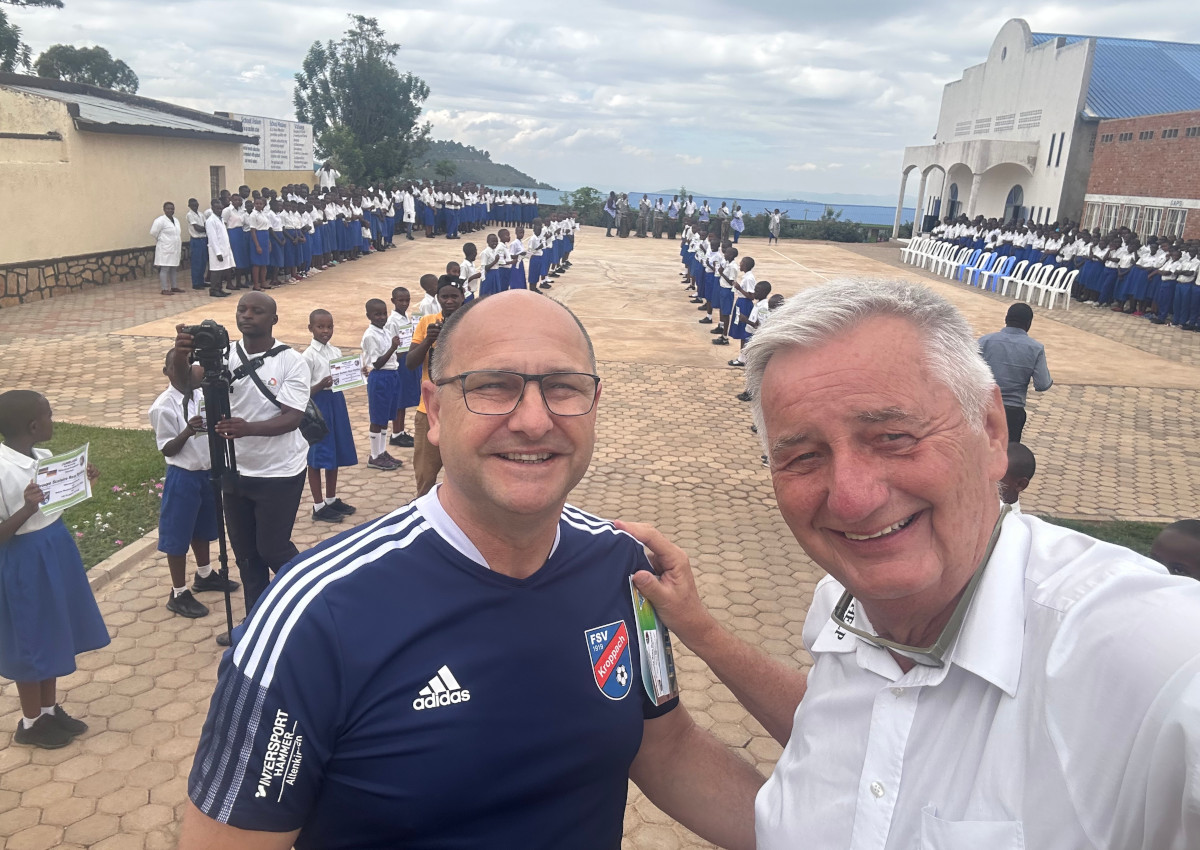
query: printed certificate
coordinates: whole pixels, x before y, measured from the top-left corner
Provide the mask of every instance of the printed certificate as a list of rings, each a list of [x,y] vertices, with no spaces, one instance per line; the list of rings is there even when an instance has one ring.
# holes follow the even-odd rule
[[[330,373],[333,380],[332,390],[339,392],[359,387],[365,386],[366,380],[362,373],[362,359],[360,355],[337,358],[329,362]]]
[[[44,498],[40,508],[43,512],[60,511],[86,500],[92,495],[87,473],[89,443],[72,451],[42,459],[38,463],[36,474],[36,482],[43,492]]]

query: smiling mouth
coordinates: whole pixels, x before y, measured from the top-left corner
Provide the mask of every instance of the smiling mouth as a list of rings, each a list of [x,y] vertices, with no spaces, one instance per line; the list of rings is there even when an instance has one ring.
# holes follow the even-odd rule
[[[550,453],[546,452],[540,453],[502,453],[497,456],[509,461],[526,464],[535,464],[544,462],[549,460],[554,456]]]
[[[879,539],[897,532],[905,528],[914,521],[918,514],[914,514],[877,532],[870,534],[856,534],[848,532],[840,532],[848,539],[854,541],[862,541]]]

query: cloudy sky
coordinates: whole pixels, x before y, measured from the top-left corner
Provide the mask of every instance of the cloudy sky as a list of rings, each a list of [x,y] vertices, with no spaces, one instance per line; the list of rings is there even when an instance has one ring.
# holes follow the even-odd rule
[[[141,0],[65,0],[64,10],[5,8],[36,53],[55,43],[104,46],[138,72],[142,94],[201,109],[293,118],[293,77],[312,41],[339,37],[347,26],[347,10],[378,18],[392,40],[403,44],[397,65],[422,77],[432,90],[425,110],[435,136],[486,148],[497,162],[507,162],[552,185],[656,190],[685,184],[705,193],[778,198],[840,193],[869,195],[893,204],[902,148],[931,140],[943,85],[959,77],[964,67],[981,62],[1004,20],[1023,16],[1036,31],[1200,42],[1200,21],[1192,0],[1096,0],[1017,5],[931,0],[922,4],[796,0],[553,2],[498,3],[479,0],[362,0],[353,6],[267,0],[207,0],[203,3]]]

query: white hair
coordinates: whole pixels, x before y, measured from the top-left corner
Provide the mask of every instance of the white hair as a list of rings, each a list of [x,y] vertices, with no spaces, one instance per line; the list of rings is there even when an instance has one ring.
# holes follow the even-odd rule
[[[777,311],[772,311],[762,329],[755,333],[746,350],[746,385],[752,399],[752,410],[761,440],[767,445],[761,394],[763,376],[772,356],[786,349],[815,349],[871,318],[894,317],[908,321],[918,330],[925,348],[924,364],[935,378],[952,390],[971,429],[980,432],[996,385],[990,369],[981,356],[970,325],[956,307],[924,285],[882,280],[849,279],[831,281],[803,292],[787,300]]]

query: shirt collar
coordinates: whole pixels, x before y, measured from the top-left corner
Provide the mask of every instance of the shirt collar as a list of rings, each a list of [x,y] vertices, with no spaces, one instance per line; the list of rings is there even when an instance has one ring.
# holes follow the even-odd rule
[[[6,444],[0,444],[0,458],[17,467],[32,474],[37,467],[38,459],[24,454],[11,448]],[[34,449],[35,453],[38,451]]]
[[[414,505],[425,518],[434,531],[461,554],[485,569],[491,569],[485,558],[469,538],[446,512],[437,495],[441,485],[439,484],[431,491],[415,500]],[[561,525],[556,530],[555,539],[547,559],[552,558],[559,544],[561,536]]]
[[[1001,333],[1027,335],[1027,333],[1024,329],[1010,326],[1006,326],[1001,329]]]
[[[1025,612],[1024,575],[1031,542],[1030,532],[1019,517],[1010,514],[1005,520],[995,548],[978,586],[959,635],[941,668],[916,666],[903,675],[893,656],[886,650],[868,643],[847,632],[831,620],[826,621],[812,647],[813,653],[856,652],[858,666],[892,681],[903,678],[908,685],[936,685],[944,679],[951,666],[956,666],[983,679],[1011,696],[1015,695],[1019,680],[1023,650]],[[874,633],[873,629],[860,603],[856,599],[851,609],[854,613],[853,626]]]

